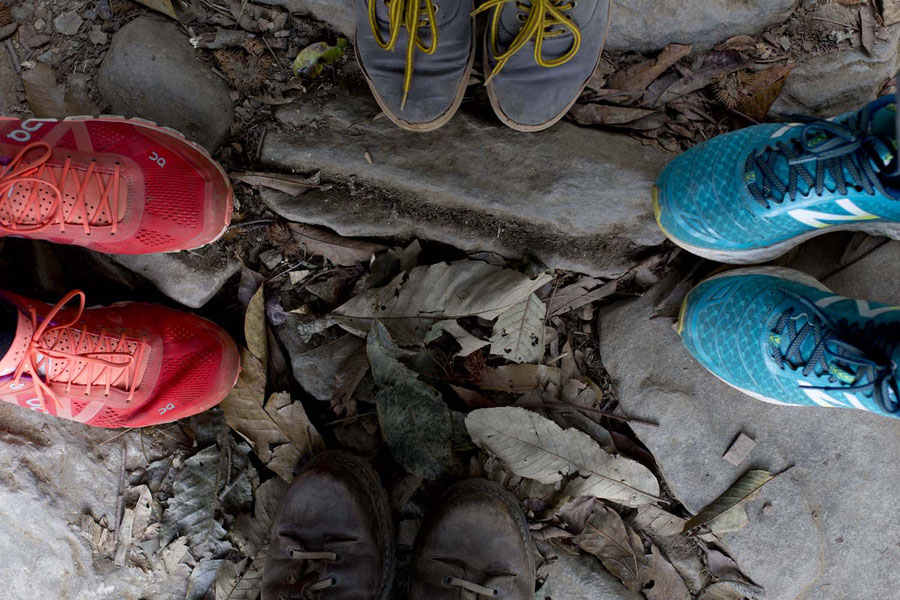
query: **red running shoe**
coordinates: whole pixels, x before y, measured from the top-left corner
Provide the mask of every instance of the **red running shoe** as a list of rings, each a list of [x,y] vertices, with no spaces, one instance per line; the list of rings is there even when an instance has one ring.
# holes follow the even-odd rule
[[[202,412],[220,403],[235,383],[240,370],[240,358],[235,344],[225,331],[205,319],[157,305],[140,303],[121,303],[109,307],[85,308],[85,294],[74,290],[53,307],[0,290],[0,298],[18,308],[18,326],[11,348],[0,361],[0,399],[33,410],[100,427],[140,427],[169,422]],[[65,308],[73,299],[77,299],[78,308]]]
[[[141,254],[177,251],[199,247],[219,238],[228,226],[233,206],[232,188],[224,171],[203,148],[185,139],[181,134],[146,121],[115,117],[79,118],[56,120],[0,118],[0,236],[16,236],[82,246],[104,253]]]

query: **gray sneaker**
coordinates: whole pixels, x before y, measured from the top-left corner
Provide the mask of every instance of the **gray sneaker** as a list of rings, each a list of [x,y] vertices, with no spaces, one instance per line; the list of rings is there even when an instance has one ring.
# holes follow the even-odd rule
[[[399,126],[412,131],[429,131],[439,128],[450,120],[462,102],[474,59],[475,50],[473,0],[355,0],[357,58],[377,102],[386,115]]]
[[[516,130],[532,132],[548,128],[560,120],[577,100],[599,62],[609,24],[611,0],[485,0],[475,13],[491,11],[485,34],[485,65],[488,95],[498,117],[507,125]]]

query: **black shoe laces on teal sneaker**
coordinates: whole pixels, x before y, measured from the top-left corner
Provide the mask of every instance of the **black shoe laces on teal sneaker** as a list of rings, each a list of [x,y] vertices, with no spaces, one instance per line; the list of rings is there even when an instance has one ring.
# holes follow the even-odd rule
[[[787,141],[777,141],[775,146],[749,153],[745,165],[747,187],[754,199],[767,210],[773,204],[781,204],[787,199],[794,201],[799,193],[807,193],[813,190],[821,196],[829,182],[839,194],[846,194],[849,186],[872,195],[878,192],[889,198],[894,198],[879,177],[893,158],[895,143],[890,134],[873,132],[873,114],[894,98],[886,97],[884,101],[870,104],[842,123],[801,115],[794,115],[790,118],[804,125],[798,129],[799,134]]]
[[[889,413],[900,412],[900,396],[898,364],[889,357],[900,339],[900,324],[870,322],[861,327],[844,322],[834,323],[811,302],[788,290],[781,290],[802,306],[802,311],[790,306],[780,314],[768,340],[770,355],[776,365],[782,369],[800,370],[803,376],[827,377],[828,382],[835,385],[811,386],[805,388],[827,391],[859,392],[873,397]],[[872,354],[885,357],[877,360],[870,358]],[[860,345],[869,348],[868,352],[861,350]]]

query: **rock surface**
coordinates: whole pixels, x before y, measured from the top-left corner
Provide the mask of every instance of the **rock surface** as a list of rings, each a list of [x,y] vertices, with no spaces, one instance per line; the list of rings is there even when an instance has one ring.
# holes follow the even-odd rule
[[[549,562],[538,571],[547,578],[543,586],[536,596],[536,600],[643,600],[643,596],[628,590],[617,579],[604,569],[598,560],[590,556],[576,555],[560,552],[549,546],[542,546],[541,551]]]
[[[142,16],[127,24],[116,33],[100,69],[98,79],[100,92],[112,112],[129,117],[141,117],[178,130],[211,151],[218,147],[228,135],[233,116],[233,107],[226,84],[212,73],[200,60],[188,40],[177,25]]]
[[[379,111],[367,92],[326,102],[321,108],[309,104],[280,111],[280,116],[300,125],[300,131],[268,134],[262,152],[262,160],[273,170],[305,172],[321,171],[323,180],[339,183],[334,190],[292,196],[266,189],[261,197],[273,210],[288,219],[327,226],[346,236],[414,236],[446,242],[468,251],[494,251],[514,258],[530,252],[551,266],[604,276],[620,273],[632,265],[643,250],[664,240],[653,219],[647,192],[669,156],[629,138],[563,122],[539,134],[521,134],[503,126],[497,120],[462,112],[440,131],[416,135],[401,130],[385,119],[371,120]]]
[[[652,51],[673,42],[693,44],[698,48],[707,48],[736,34],[752,34],[785,20],[797,5],[797,0],[697,0],[614,0],[606,47],[611,50]],[[308,14],[331,25],[338,32],[351,37],[355,36],[355,24],[352,8],[354,0],[261,0],[265,4],[276,5],[301,14]]]
[[[753,34],[786,20],[797,5],[797,0],[690,0],[614,0],[612,16],[606,47],[612,50],[650,51],[661,48],[671,43],[693,44],[695,49],[708,48],[737,34]]]
[[[601,350],[604,363],[617,383],[623,412],[660,423],[660,428],[633,428],[656,458],[663,475],[678,499],[694,513],[727,489],[748,468],[763,468],[775,472],[794,464],[790,470],[766,486],[747,510],[751,524],[739,531],[723,538],[744,571],[766,589],[769,598],[877,598],[894,596],[900,577],[892,567],[900,558],[896,535],[900,519],[893,502],[900,473],[900,421],[854,411],[778,407],[758,402],[725,385],[701,368],[683,348],[670,320],[649,318],[655,302],[667,291],[662,284],[641,298],[606,311],[601,317]],[[893,241],[824,282],[838,292],[900,304],[900,286],[879,276],[880,268],[894,269],[900,245]],[[742,430],[758,442],[746,463],[737,469],[721,458]]]
[[[24,600],[38,597],[65,600],[184,600],[190,568],[183,564],[171,575],[155,571],[145,572],[133,565],[115,569],[109,559],[95,560],[89,543],[82,535],[79,525],[82,513],[99,520],[104,514],[109,522],[114,522],[118,495],[122,440],[103,445],[115,433],[46,416],[0,402],[0,556],[0,579],[3,583],[2,597],[9,600]],[[125,436],[129,449],[126,460],[131,469],[142,459],[139,438],[135,435]]]
[[[167,253],[148,255],[105,255],[92,253],[94,259],[105,266],[118,265],[142,276],[151,282],[166,296],[190,308],[199,308],[206,304],[240,268],[240,262],[232,256],[227,256],[213,245],[202,249],[177,253]]]
[[[900,24],[880,29],[871,56],[862,47],[856,48],[844,47],[835,52],[812,57],[798,63],[788,77],[780,95],[771,108],[770,114],[776,118],[798,113],[826,117],[832,117],[851,110],[857,110],[868,102],[875,99],[900,67]],[[821,18],[840,23],[847,22],[856,23],[856,16],[848,7],[837,4],[829,4],[822,7],[829,9]],[[826,22],[827,27],[832,29],[837,26]]]

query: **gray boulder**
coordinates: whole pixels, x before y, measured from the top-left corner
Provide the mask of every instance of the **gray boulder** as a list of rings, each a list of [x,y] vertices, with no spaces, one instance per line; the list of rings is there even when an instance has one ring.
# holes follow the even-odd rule
[[[127,24],[116,33],[99,71],[99,91],[113,113],[129,117],[140,117],[176,129],[212,152],[228,137],[233,115],[233,107],[226,84],[211,72],[199,57],[177,25],[142,16]]]
[[[810,114],[815,116],[830,117],[858,109],[878,96],[886,84],[895,74],[900,66],[900,24],[878,30],[871,56],[864,48],[841,47],[833,52],[812,57],[799,62],[788,76],[781,94],[771,108],[770,113],[773,117],[782,118],[790,114]],[[850,7],[834,4],[827,4],[813,16],[828,20],[819,22],[824,30],[841,28],[833,23],[857,23],[857,17]]]
[[[148,280],[168,297],[190,308],[200,308],[216,295],[226,282],[240,270],[241,264],[235,257],[224,253],[216,246],[208,246],[201,249],[174,253],[166,253],[147,255],[109,255],[92,253],[95,260],[107,269],[107,272],[120,273],[119,278],[127,280],[129,276],[120,274],[123,267],[129,272],[137,274]]]
[[[494,251],[514,258],[530,252],[551,266],[602,276],[618,275],[632,265],[645,250],[664,241],[652,215],[648,191],[669,156],[627,137],[565,122],[538,134],[521,134],[504,126],[492,117],[486,119],[463,111],[439,131],[419,135],[405,132],[384,119],[372,120],[379,111],[367,90],[362,94],[328,100],[321,107],[310,103],[281,110],[280,118],[298,125],[300,130],[269,133],[262,149],[262,159],[270,169],[295,172],[321,171],[322,180],[340,183],[331,192],[310,192],[296,197],[265,189],[261,197],[273,211],[291,220],[327,226],[346,236],[413,236],[446,242],[468,251]]]
[[[763,489],[758,499],[748,504],[749,525],[723,539],[746,574],[766,589],[769,598],[894,598],[900,578],[895,568],[898,518],[894,501],[900,472],[900,421],[857,411],[773,406],[759,402],[723,384],[699,365],[683,347],[669,319],[651,319],[655,303],[667,293],[665,284],[639,298],[605,311],[601,318],[601,350],[603,362],[617,383],[623,413],[659,423],[658,429],[635,425],[634,430],[651,451],[675,496],[694,513],[724,492],[747,468],[762,468],[775,472],[794,466]],[[894,271],[900,244],[892,241],[857,263],[823,280],[837,292],[900,304],[900,285],[882,274]],[[721,458],[740,431],[752,436],[757,443],[745,464],[737,469]]]

